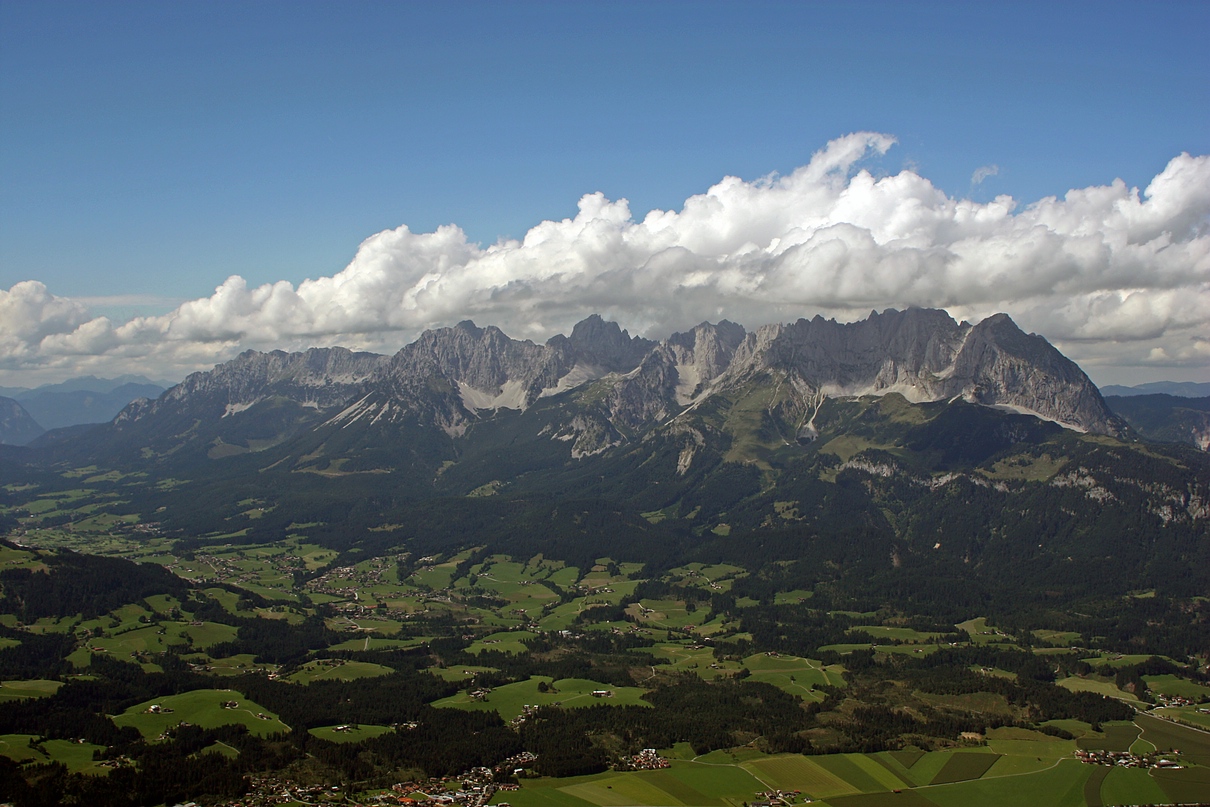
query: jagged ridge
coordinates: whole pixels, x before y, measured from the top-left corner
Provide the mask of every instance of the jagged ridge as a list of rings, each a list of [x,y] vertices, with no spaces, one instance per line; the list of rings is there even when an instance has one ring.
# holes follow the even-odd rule
[[[318,411],[327,425],[346,429],[356,424],[411,421],[459,436],[472,424],[505,409],[526,411],[540,399],[574,391],[553,437],[573,444],[575,455],[592,454],[669,422],[711,399],[764,384],[778,386],[767,407],[779,418],[809,432],[811,415],[825,398],[899,393],[914,403],[962,398],[970,402],[1032,414],[1079,431],[1120,435],[1124,428],[1084,373],[1040,336],[1024,334],[1007,315],[999,314],[974,325],[956,322],[942,310],[888,310],[847,325],[819,317],[763,327],[752,333],[731,322],[704,323],[659,343],[634,336],[595,315],[578,324],[570,336],[553,336],[545,345],[511,339],[496,327],[480,328],[470,322],[427,332],[391,357],[331,348],[294,353],[249,351],[207,373],[196,373],[155,401],[132,404],[115,421],[124,426],[155,418],[168,410],[192,409],[200,418],[230,417],[269,399],[281,398]]]

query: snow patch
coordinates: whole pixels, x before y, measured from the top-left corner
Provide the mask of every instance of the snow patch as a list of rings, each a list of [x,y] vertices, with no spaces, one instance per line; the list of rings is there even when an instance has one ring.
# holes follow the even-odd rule
[[[459,389],[463,405],[470,411],[507,409],[524,410],[527,403],[526,386],[519,380],[509,380],[503,385],[498,393],[492,394],[472,387],[464,382],[458,382]]]
[[[1080,433],[1086,433],[1087,430],[1079,425],[1059,420],[1055,418],[1049,417],[1029,408],[1012,404],[997,404],[989,406],[991,408],[1017,414],[1029,415],[1044,421],[1055,423],[1064,428]]]
[[[701,381],[699,369],[693,364],[676,364],[678,379],[675,393],[677,403],[683,406],[689,404],[693,399],[693,394]]]
[[[329,420],[327,424],[335,424],[350,418],[356,419],[364,408],[364,406],[369,397],[368,393],[367,395],[352,404]]]
[[[593,365],[575,364],[570,371],[560,378],[554,387],[545,388],[540,392],[539,397],[549,397],[577,387],[585,383],[596,380],[607,374],[603,368]]]
[[[241,403],[227,404],[224,412],[222,416],[224,418],[246,410],[258,403],[260,399],[258,399],[253,401]]]
[[[821,386],[820,392],[830,398],[859,397],[868,396],[879,397],[894,393],[900,394],[908,401],[915,404],[929,402],[937,400],[934,396],[930,395],[922,385],[899,382],[890,385],[882,386],[871,384],[860,386],[843,386],[833,383],[827,383]]]

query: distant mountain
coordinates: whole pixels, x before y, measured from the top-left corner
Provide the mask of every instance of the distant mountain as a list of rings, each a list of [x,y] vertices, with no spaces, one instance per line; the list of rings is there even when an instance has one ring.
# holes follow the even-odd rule
[[[1140,435],[1150,440],[1185,443],[1196,447],[1203,451],[1210,451],[1210,397],[1180,397],[1169,394],[1150,394],[1126,396],[1109,396],[1105,398],[1107,405],[1130,424]]]
[[[54,392],[85,392],[108,393],[125,384],[154,385],[163,388],[173,386],[171,381],[153,380],[142,375],[124,374],[113,378],[100,378],[93,376],[82,376],[51,384],[44,384],[34,388],[24,387],[0,387],[0,394],[20,400],[24,396],[35,393]]]
[[[126,405],[139,398],[155,398],[165,391],[163,387],[141,376],[126,375],[115,379],[104,379],[88,376],[17,392],[12,397],[21,403],[45,429],[92,423],[102,423],[112,420]]]
[[[16,400],[6,397],[0,397],[0,443],[12,445],[25,445],[41,435],[45,431]]]
[[[1142,384],[1134,386],[1108,385],[1100,389],[1102,396],[1114,396],[1123,397],[1158,394],[1195,398],[1210,396],[1210,383],[1161,381]]]
[[[913,403],[963,401],[1052,421],[1077,432],[1123,435],[1127,425],[1110,411],[1086,375],[1040,336],[1025,334],[1003,313],[976,324],[958,323],[941,310],[889,310],[846,325],[818,318],[748,331],[732,322],[707,323],[658,343],[634,336],[595,315],[542,345],[512,339],[495,327],[480,328],[470,322],[427,332],[391,357],[332,348],[293,353],[249,351],[209,372],[194,374],[156,400],[133,401],[106,427],[69,441],[55,441],[57,449],[101,459],[114,455],[179,463],[268,451],[296,470],[431,474],[456,457],[474,453],[494,422],[511,423],[516,413],[542,413],[536,433],[517,436],[552,464],[598,454],[661,434],[731,445],[725,453],[731,461],[757,460],[762,452],[813,439],[815,415],[825,400],[897,393]],[[696,450],[686,444],[686,463]]]

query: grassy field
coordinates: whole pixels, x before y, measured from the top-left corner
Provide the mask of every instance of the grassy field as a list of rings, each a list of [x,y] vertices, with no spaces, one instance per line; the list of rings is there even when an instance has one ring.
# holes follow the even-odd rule
[[[35,735],[21,734],[0,735],[0,754],[21,763],[40,764],[55,762],[64,764],[70,772],[100,775],[107,774],[109,769],[97,764],[93,758],[94,752],[104,750],[103,746],[90,743],[59,739],[55,740],[41,739]]]
[[[1185,723],[1204,730],[1210,730],[1210,713],[1201,710],[1208,707],[1191,706],[1193,707],[1174,707],[1155,710],[1155,714],[1170,719]]]
[[[1078,748],[1089,750],[1127,751],[1140,735],[1140,727],[1134,722],[1120,722],[1116,721],[1102,724],[1102,732],[1090,732],[1077,740]]]
[[[341,659],[319,659],[305,663],[298,671],[284,677],[288,682],[306,685],[316,681],[332,680],[345,681],[384,676],[395,672],[389,667],[368,662],[348,661]]]
[[[1210,769],[1202,767],[1179,770],[1161,770],[1155,772],[1155,778],[1161,788],[1167,795],[1170,802],[1181,804],[1205,804],[1210,796]]]
[[[612,706],[636,705],[651,706],[640,698],[645,691],[636,687],[619,687],[584,679],[564,679],[556,680],[543,676],[536,676],[527,680],[495,688],[483,700],[472,699],[468,692],[464,692],[433,702],[433,706],[482,711],[497,711],[503,719],[510,720],[522,713],[525,705],[539,706],[557,704],[567,708],[585,707],[601,705]],[[593,697],[592,692],[597,690],[608,690],[613,693],[612,697]],[[546,692],[539,691],[539,684],[545,682],[551,689]]]
[[[1004,777],[986,778],[922,788],[916,792],[939,807],[1019,807],[1024,804],[1033,807],[1077,807],[1084,804],[1083,794],[1085,783],[1095,766],[1085,765],[1073,760],[1064,760],[1056,763],[1053,767],[1031,774]]]
[[[311,735],[334,743],[356,743],[379,736],[392,730],[390,727],[364,724],[357,725],[317,727],[308,730]]]
[[[1012,644],[1012,638],[1003,633],[993,626],[988,624],[986,618],[980,617],[960,623],[955,626],[958,630],[968,633],[973,644]]]
[[[1109,771],[1100,786],[1099,797],[1103,805],[1159,804],[1168,800],[1167,795],[1149,771],[1138,769],[1115,768]]]
[[[1210,768],[1210,733],[1174,723],[1170,721],[1146,715],[1138,715],[1134,722],[1141,730],[1139,737],[1148,741],[1160,751],[1179,749],[1185,759]]]
[[[658,658],[667,660],[668,664],[659,668],[678,672],[689,671],[706,680],[712,680],[722,675],[731,675],[738,672],[742,665],[733,661],[723,662],[716,661],[712,650],[707,647],[694,647],[684,643],[662,643],[650,648],[643,648]]]
[[[183,721],[205,728],[212,728],[224,725],[241,724],[247,727],[250,733],[261,736],[290,731],[288,727],[276,716],[234,690],[203,689],[156,699],[135,705],[113,718],[115,725],[135,727],[144,737],[154,739]],[[222,703],[232,701],[238,704],[235,708],[224,708]],[[151,706],[159,706],[160,713],[150,712]]]
[[[62,682],[55,681],[34,679],[35,680],[7,680],[0,683],[0,703],[17,700],[46,697],[55,693],[62,686]]]
[[[1132,694],[1118,689],[1113,680],[1093,675],[1083,677],[1074,676],[1058,681],[1058,685],[1075,692],[1090,692],[1117,699],[1136,703],[1139,699]]]
[[[1183,696],[1195,701],[1205,698],[1210,698],[1210,687],[1169,674],[1170,675],[1155,675],[1143,676],[1143,680],[1147,683],[1149,690],[1156,693],[1172,696]]]
[[[467,652],[475,656],[486,650],[512,654],[528,653],[528,649],[524,644],[524,640],[536,638],[536,634],[528,631],[507,631],[492,634],[474,642],[467,648]]]
[[[688,761],[674,761],[669,769],[624,773],[608,773],[554,780],[550,779],[524,780],[521,791],[498,793],[491,803],[507,802],[518,807],[578,807],[589,805],[698,805],[702,807],[728,807],[755,800],[755,795],[767,786],[741,766],[732,764],[711,764]]]
[[[462,681],[467,680],[476,674],[482,672],[493,672],[497,669],[490,667],[467,665],[456,665],[451,667],[443,668],[432,667],[428,668],[429,672],[447,681]]]
[[[877,625],[854,626],[854,630],[866,632],[877,639],[888,640],[897,640],[910,643],[923,644],[933,642],[943,634],[921,632],[905,627],[893,627]]]
[[[969,780],[978,779],[990,770],[1000,758],[999,755],[988,753],[960,753],[953,754],[945,765],[934,778],[930,784],[937,785]]]
[[[1062,721],[1068,730],[1086,735],[1080,746],[1112,748],[1128,747],[1141,732],[1162,749],[1179,743],[1189,768],[1169,771],[1115,768],[1083,764],[1073,758],[1076,742],[1025,729],[1004,727],[987,731],[986,747],[930,752],[911,750],[870,754],[790,755],[766,756],[752,749],[731,749],[696,757],[686,744],[661,752],[673,766],[661,771],[602,774],[580,778],[526,780],[520,793],[499,793],[494,801],[507,801],[518,807],[592,805],[619,807],[626,805],[737,805],[755,800],[758,792],[770,789],[797,790],[817,804],[838,807],[1086,807],[1137,804],[1205,802],[1210,791],[1210,767],[1199,763],[1210,756],[1210,737],[1168,722],[1141,715],[1138,723],[1110,723],[1099,733],[1076,721]]]
[[[780,789],[787,790],[798,789],[815,798],[823,798],[861,792],[861,788],[820,763],[821,758],[788,755],[747,762],[742,765],[761,781]]]
[[[742,665],[751,672],[750,679],[771,684],[788,693],[810,700],[822,700],[824,695],[816,688],[822,686],[845,686],[839,665],[826,667],[820,662],[786,655],[755,654],[744,659]]]

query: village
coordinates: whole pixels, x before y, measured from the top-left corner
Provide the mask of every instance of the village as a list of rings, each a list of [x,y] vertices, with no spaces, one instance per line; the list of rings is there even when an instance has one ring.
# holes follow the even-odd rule
[[[373,805],[411,805],[420,803],[461,807],[484,807],[497,792],[518,790],[519,786],[511,778],[522,774],[537,759],[532,753],[523,752],[504,760],[492,768],[474,768],[458,775],[400,782],[381,792],[367,797],[352,798],[339,787],[305,786],[274,776],[251,777],[249,792],[237,799],[218,803],[217,807],[271,807],[284,804],[324,805],[331,804],[359,805],[366,807]]]
[[[1081,749],[1076,751],[1076,756],[1082,763],[1112,767],[1154,769],[1158,768],[1179,769],[1182,765],[1177,759],[1180,755],[1179,750],[1168,751],[1161,754],[1156,753],[1141,755],[1126,751],[1085,750]]]

